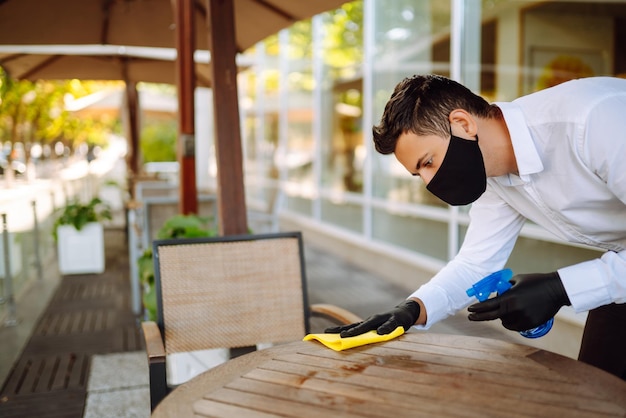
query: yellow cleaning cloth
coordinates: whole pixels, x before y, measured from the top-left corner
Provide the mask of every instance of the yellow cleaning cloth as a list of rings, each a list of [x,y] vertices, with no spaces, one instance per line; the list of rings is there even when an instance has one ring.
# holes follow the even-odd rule
[[[404,333],[404,328],[399,325],[392,333],[379,336],[375,330],[353,337],[341,338],[339,333],[333,334],[329,333],[319,334],[309,334],[304,337],[302,341],[317,340],[326,346],[336,351],[340,351],[355,347],[373,343],[387,341],[397,337]]]

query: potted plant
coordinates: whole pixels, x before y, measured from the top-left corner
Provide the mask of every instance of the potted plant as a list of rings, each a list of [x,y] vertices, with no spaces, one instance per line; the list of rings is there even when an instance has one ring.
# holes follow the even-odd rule
[[[59,269],[62,274],[73,274],[102,273],[104,269],[104,238],[102,221],[112,219],[111,208],[99,198],[95,197],[87,203],[82,203],[77,199],[69,202],[63,209],[53,228],[53,235],[57,243],[59,262]]]
[[[218,233],[210,227],[210,218],[206,218],[191,214],[192,215],[176,215],[166,220],[157,233],[157,239],[193,238],[198,237],[207,237],[214,236]],[[147,249],[137,261],[138,265],[139,279],[143,288],[143,294],[144,316],[146,320],[156,320],[156,298],[154,268],[154,264],[152,254],[152,249]]]

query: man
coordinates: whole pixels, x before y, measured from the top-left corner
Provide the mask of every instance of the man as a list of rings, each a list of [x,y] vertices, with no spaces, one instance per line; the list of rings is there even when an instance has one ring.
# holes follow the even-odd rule
[[[379,334],[387,334],[400,325],[407,331],[413,325],[425,329],[475,301],[464,292],[484,276],[504,267],[526,218],[567,241],[587,244],[607,251],[600,258],[547,273],[521,274],[512,277],[512,288],[502,295],[469,307],[469,319],[475,321],[499,319],[507,329],[521,331],[533,328],[548,321],[565,305],[572,305],[576,312],[589,311],[578,359],[626,379],[626,208],[626,80],[604,77],[575,80],[522,97],[512,102],[490,104],[460,84],[444,77],[429,75],[409,77],[398,84],[387,104],[380,124],[372,129],[377,152],[394,155],[411,175],[421,177],[430,192],[451,205],[471,204],[469,229],[458,255],[430,280],[394,309],[368,318],[363,322],[326,330],[347,337],[376,329]]]

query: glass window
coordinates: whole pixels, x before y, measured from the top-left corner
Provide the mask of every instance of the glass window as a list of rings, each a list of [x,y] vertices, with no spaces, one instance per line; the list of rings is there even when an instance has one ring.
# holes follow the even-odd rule
[[[279,77],[278,40],[276,36],[272,36],[262,43],[257,45],[250,53],[254,58],[252,67],[243,72],[239,77],[241,110],[243,118],[242,138],[244,142],[246,185],[246,196],[247,204],[253,207],[263,208],[269,212],[273,209],[278,192],[279,176],[279,170],[276,164],[279,140],[279,127],[278,123],[279,107]]]
[[[314,110],[313,103],[313,90],[314,84],[312,58],[312,29],[311,20],[307,20],[296,23],[288,29],[288,33],[281,45],[281,52],[283,63],[283,71],[281,89],[287,89],[282,91],[281,109],[285,113],[286,120],[282,125],[286,131],[286,148],[280,150],[278,156],[280,169],[285,170],[289,186],[287,190],[287,206],[294,211],[309,213],[310,200],[313,195],[315,183],[313,166],[315,149],[312,126]]]
[[[374,2],[374,28],[369,29],[374,31],[373,94],[373,117],[375,125],[379,122],[385,106],[396,84],[404,78],[416,74],[434,73],[449,76],[450,36],[450,2],[422,0],[400,0],[392,2]],[[374,196],[390,201],[406,203],[417,203],[445,207],[444,203],[427,192],[422,181],[409,175],[393,156],[379,154],[374,151],[372,184]]]
[[[335,11],[325,14],[323,21],[322,49],[321,58],[323,67],[322,86],[324,93],[321,120],[323,124],[322,147],[322,187],[336,192],[363,193],[363,167],[365,156],[362,127],[362,78],[361,67],[363,56],[363,1],[356,1],[345,5]]]
[[[312,168],[314,156],[314,146],[311,129],[311,120],[313,111],[309,104],[310,98],[304,95],[299,97],[291,96],[289,102],[289,108],[287,112],[288,118],[288,128],[287,132],[288,140],[288,147],[286,151],[286,155],[281,155],[281,160],[286,166],[289,180],[296,182],[306,187],[307,190],[311,190],[313,181],[312,172]]]
[[[406,215],[402,216],[382,210],[375,209],[372,214],[373,220],[373,229],[372,234],[374,238],[400,247],[404,247],[413,251],[435,258],[443,260],[447,259],[447,237],[448,223],[428,220],[412,215]]]
[[[373,30],[373,49],[372,78],[373,88],[372,107],[374,125],[379,122],[387,102],[396,84],[406,77],[416,74],[433,73],[450,76],[450,3],[431,0],[399,0],[391,2],[373,2],[374,27],[366,30]],[[377,209],[372,212],[372,234],[373,238],[444,260],[448,258],[448,226],[446,222],[433,221],[399,211],[381,210]],[[427,191],[421,179],[411,176],[393,155],[382,155],[372,150],[372,194],[375,199],[381,199],[388,203],[415,204],[446,208],[447,205]]]
[[[481,86],[482,93],[495,100],[505,101],[576,78],[607,75],[625,76],[626,70],[626,28],[626,2],[602,2],[598,1],[576,2],[529,2],[483,1],[482,24],[483,51],[488,50],[492,56],[489,63],[483,62],[483,74],[489,74],[489,84]]]

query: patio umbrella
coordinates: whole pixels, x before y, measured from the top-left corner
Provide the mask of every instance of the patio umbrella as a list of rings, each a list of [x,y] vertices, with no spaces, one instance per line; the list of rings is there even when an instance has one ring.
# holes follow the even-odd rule
[[[5,45],[72,44],[105,44],[134,46],[175,47],[175,26],[174,0],[0,0],[0,43]],[[263,39],[298,21],[339,6],[346,1],[332,0],[296,1],[292,0],[232,0],[234,7],[235,42],[237,51],[241,52]],[[193,0],[193,13],[196,30],[195,47],[201,50],[208,49],[208,0]],[[223,34],[222,39],[228,34]]]
[[[186,173],[193,173],[193,166],[184,163],[194,159],[194,151],[188,145],[193,143],[193,96],[190,92],[195,84],[189,57],[196,48],[210,50],[212,54],[212,69],[214,112],[218,169],[218,205],[221,234],[227,235],[247,232],[245,201],[243,191],[242,156],[237,95],[235,55],[270,35],[298,21],[340,6],[347,0],[296,1],[292,0],[7,0],[0,0],[0,44],[108,44],[171,47],[175,46],[179,52],[178,58],[179,78],[179,115],[181,131],[179,146],[182,155],[181,174],[181,198],[183,213],[194,209],[195,196],[186,204],[186,183],[195,183],[195,177],[190,175],[190,181],[183,181]]]
[[[42,79],[49,80],[75,79],[90,80],[120,80],[132,82],[143,82],[176,84],[176,50],[172,48],[123,47],[111,45],[85,45],[51,46],[47,45],[9,46],[0,45],[0,64],[10,76],[16,79],[25,79],[33,81]],[[202,87],[210,87],[210,65],[207,51],[196,51],[195,68],[196,85]]]

